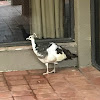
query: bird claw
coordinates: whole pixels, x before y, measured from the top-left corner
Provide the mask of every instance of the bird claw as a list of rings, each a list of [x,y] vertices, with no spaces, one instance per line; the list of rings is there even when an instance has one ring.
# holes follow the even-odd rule
[[[46,75],[50,73],[45,72],[47,73],[43,73],[43,75]]]
[[[55,69],[53,69],[53,70],[49,72],[43,73],[43,75],[46,75],[51,73],[55,73]]]

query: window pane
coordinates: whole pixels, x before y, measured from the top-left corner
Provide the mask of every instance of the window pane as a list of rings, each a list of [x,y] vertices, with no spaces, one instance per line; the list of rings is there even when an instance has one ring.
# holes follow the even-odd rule
[[[6,43],[17,42],[26,41],[26,37],[27,37],[34,32],[36,33],[39,39],[56,39],[71,38],[71,23],[72,25],[71,18],[72,18],[71,13],[71,4],[72,0],[0,0],[0,43]],[[31,22],[31,26],[30,24]]]

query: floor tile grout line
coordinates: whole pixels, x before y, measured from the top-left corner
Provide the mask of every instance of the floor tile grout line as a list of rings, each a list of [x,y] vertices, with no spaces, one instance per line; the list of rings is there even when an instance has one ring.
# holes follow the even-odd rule
[[[12,94],[12,92],[9,87],[10,87],[5,77],[4,73],[2,73],[2,74],[4,78],[8,88],[10,93],[11,93],[11,97],[12,96],[13,100],[15,100],[13,95]],[[30,87],[30,86],[24,76],[25,75],[22,75],[23,77],[26,81],[29,87]],[[21,97],[23,96],[19,96],[17,97]],[[30,90],[32,90],[31,87]],[[17,86],[19,85],[14,85]],[[33,94],[33,91],[32,92]],[[33,95],[34,97],[34,94]],[[27,96],[28,96],[28,95],[27,94]],[[37,100],[37,99],[36,98],[36,100]]]
[[[96,87],[95,84],[91,81],[92,80],[88,78],[84,73],[84,72],[79,69],[80,73],[87,79],[87,82],[88,80],[90,84]]]
[[[81,91],[77,89],[77,86],[76,86],[72,84],[71,83],[72,89],[73,87],[76,91],[77,92]],[[81,97],[85,99],[85,96]],[[65,77],[65,79],[66,79],[66,78]],[[92,84],[91,83],[91,85],[92,85]],[[87,91],[88,91],[88,90],[87,89]]]
[[[36,100],[38,100],[35,93],[34,92],[31,87],[29,83],[28,84],[28,80],[25,78],[24,74],[23,76],[31,90],[32,90],[32,93]],[[27,71],[27,72],[29,76],[28,69]]]
[[[26,71],[28,74],[29,75],[30,75],[29,70],[26,70]],[[25,76],[24,78],[26,79]]]
[[[83,73],[79,68],[79,70],[85,78],[89,81],[90,81],[90,84],[95,87],[95,88],[99,93],[100,91],[100,90],[98,90],[96,86],[91,80],[92,79],[87,78],[85,74],[84,75],[84,71]]]
[[[88,82],[89,80],[90,85],[91,84],[90,79],[86,77],[87,76],[83,73],[85,72],[82,72],[78,67],[79,72],[85,77]]]
[[[100,92],[100,90],[98,90],[94,84],[93,85],[90,79],[90,82],[89,79],[84,75],[84,71],[83,73],[79,68],[77,68],[80,73],[87,79],[85,80],[89,81],[89,82],[91,85],[95,87],[96,91]],[[72,87],[77,91],[80,91],[76,88],[75,87],[72,83]],[[81,97],[84,98],[85,98],[85,96]],[[65,79],[67,80],[66,77]],[[69,82],[69,81],[68,80],[68,82]]]
[[[88,80],[91,81],[91,79],[90,79],[86,76],[84,72],[79,69],[78,69],[81,74]]]
[[[2,73],[6,83],[9,90],[11,93],[11,90],[8,83],[6,78],[4,74],[4,72]]]
[[[43,75],[44,77],[47,81],[50,86],[53,90],[56,95],[58,96],[60,100],[62,100],[61,97],[59,97],[55,90],[52,86],[49,81],[46,77],[46,76]]]
[[[76,92],[80,91],[72,84],[71,83],[71,87],[74,89],[75,89]],[[70,87],[70,83],[69,80],[66,79],[64,75],[64,79],[68,81]],[[85,98],[85,96],[81,97],[84,98]],[[76,69],[77,69],[77,68],[76,67]]]
[[[44,76],[45,79],[47,80],[49,85],[51,84],[51,87],[52,85],[49,80],[48,77]],[[81,69],[81,72],[78,70],[82,74],[82,76],[84,76],[88,80],[84,72]],[[26,75],[22,75],[27,82],[30,87],[28,80],[25,77]],[[2,74],[5,80],[8,80],[5,78],[6,75],[4,75],[4,73],[2,73]],[[65,75],[64,75],[64,79],[66,79],[67,80],[67,78],[65,77]],[[59,96],[56,92],[57,96]],[[98,91],[98,89],[95,90]],[[33,90],[32,93],[34,93]],[[12,97],[15,100],[14,97]],[[29,75],[28,73],[27,75]],[[74,86],[73,88],[75,88]],[[81,72],[82,72],[82,73]],[[59,73],[58,74],[59,74]],[[31,74],[30,74],[31,75]],[[42,75],[41,75],[42,76]],[[93,84],[94,85],[94,84]],[[53,87],[52,87],[53,88]],[[32,89],[31,89],[32,90]],[[55,89],[54,89],[55,90]],[[99,91],[100,92],[100,91]],[[60,97],[61,98],[61,97]],[[84,97],[83,97],[84,98]],[[38,100],[38,99],[37,99]]]
[[[12,96],[13,100],[15,100],[14,97],[15,96]]]
[[[7,81],[5,77],[4,72],[2,73],[6,83],[9,91],[11,94],[12,99],[13,97],[13,100],[15,100],[12,94],[12,92]]]

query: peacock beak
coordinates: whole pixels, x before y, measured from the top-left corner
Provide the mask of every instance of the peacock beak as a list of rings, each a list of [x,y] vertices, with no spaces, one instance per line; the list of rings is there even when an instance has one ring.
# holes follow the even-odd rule
[[[26,38],[26,40],[31,40],[28,38]]]

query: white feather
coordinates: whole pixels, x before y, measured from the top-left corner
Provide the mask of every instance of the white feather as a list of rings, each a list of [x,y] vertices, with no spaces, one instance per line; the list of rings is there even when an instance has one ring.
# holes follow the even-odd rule
[[[61,61],[65,59],[66,57],[66,56],[63,51],[62,54],[57,54],[57,53],[56,49],[59,48],[61,49],[61,47],[56,45],[55,43],[51,43],[53,44],[50,46],[51,47],[47,49],[48,55],[48,56],[51,55],[53,56],[47,57],[52,59],[55,58],[57,62],[58,61]]]

